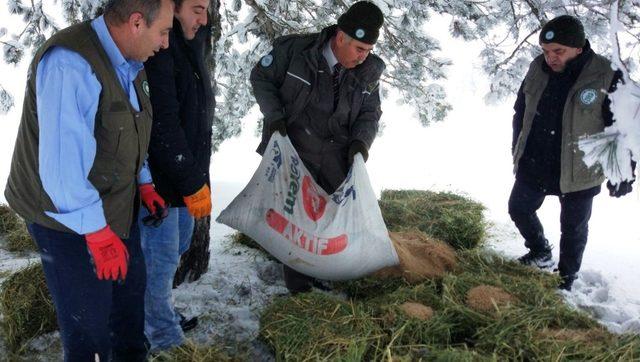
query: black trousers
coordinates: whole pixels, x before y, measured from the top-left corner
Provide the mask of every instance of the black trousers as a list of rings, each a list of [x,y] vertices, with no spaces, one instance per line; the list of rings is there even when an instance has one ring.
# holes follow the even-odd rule
[[[558,195],[561,207],[560,221],[561,225],[559,272],[561,276],[574,276],[580,269],[584,250],[586,246],[588,234],[588,223],[591,215],[594,193],[589,193],[578,192]],[[547,247],[547,241],[544,235],[543,227],[536,213],[541,206],[547,194],[519,180],[515,181],[509,201],[509,215],[525,240],[525,246],[534,251],[538,251]]]
[[[145,263],[140,244],[139,229],[135,221],[131,228],[129,239],[123,239],[129,253],[128,273],[125,282],[116,282],[98,279],[94,271],[84,236],[50,229],[34,223],[28,225],[28,230],[38,245],[47,285],[55,307],[66,362],[74,362],[95,361],[98,354],[100,361],[144,361],[147,355],[144,332],[144,299],[146,280]]]

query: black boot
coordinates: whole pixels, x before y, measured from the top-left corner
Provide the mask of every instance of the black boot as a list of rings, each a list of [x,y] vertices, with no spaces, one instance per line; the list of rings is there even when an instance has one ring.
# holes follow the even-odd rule
[[[295,270],[283,264],[283,268],[285,285],[292,295],[303,293],[311,291],[312,285],[314,281],[314,278],[298,272]]]
[[[562,279],[559,285],[558,284],[558,289],[567,291],[571,291],[573,283],[577,276],[573,275],[568,275],[562,276],[561,274],[561,279]]]
[[[182,313],[178,312],[177,313],[180,318],[180,322],[179,323],[181,328],[183,332],[186,332],[191,330],[195,328],[198,324],[198,318],[197,316],[187,319]]]
[[[541,269],[549,268],[553,266],[554,264],[552,256],[551,248],[548,246],[540,250],[531,250],[526,254],[517,259],[521,264],[530,266],[534,266]]]

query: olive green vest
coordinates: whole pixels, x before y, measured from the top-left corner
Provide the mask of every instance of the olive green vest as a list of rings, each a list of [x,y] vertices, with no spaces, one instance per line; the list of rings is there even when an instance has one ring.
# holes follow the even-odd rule
[[[602,113],[602,106],[614,76],[610,63],[607,59],[594,53],[591,58],[585,65],[575,83],[570,90],[563,110],[562,127],[560,191],[564,193],[576,192],[600,185],[604,180],[604,176],[600,167],[595,165],[589,169],[583,161],[584,153],[578,148],[578,141],[582,137],[599,133],[604,130],[604,121]],[[541,55],[532,62],[524,81],[525,108],[522,129],[513,152],[514,172],[517,172],[518,163],[524,152],[541,96],[548,83],[549,75],[542,70],[542,63],[545,58]]]
[[[149,142],[152,120],[151,106],[148,94],[148,86],[145,72],[141,71],[134,82],[139,101],[141,112],[136,112],[117,77],[114,69],[95,32],[87,21],[59,31],[39,49],[30,65],[22,115],[5,193],[9,205],[28,222],[33,222],[58,231],[74,232],[45,214],[45,211],[59,213],[42,186],[39,174],[39,131],[36,101],[36,73],[39,62],[48,49],[54,46],[62,46],[80,54],[90,65],[102,87],[95,122],[94,134],[97,146],[95,159],[88,178],[100,195],[106,220],[114,232],[122,238],[128,238],[136,200],[137,176],[143,164]],[[64,185],[71,188],[75,185]]]

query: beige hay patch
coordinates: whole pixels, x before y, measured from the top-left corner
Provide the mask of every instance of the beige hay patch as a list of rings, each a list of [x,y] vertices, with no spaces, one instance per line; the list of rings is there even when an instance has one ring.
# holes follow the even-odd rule
[[[513,296],[502,289],[494,286],[484,285],[480,285],[469,290],[466,297],[466,302],[469,307],[480,312],[494,312],[496,307],[496,306],[501,307],[506,305],[515,303],[518,300]]]
[[[425,321],[431,319],[435,313],[432,308],[419,303],[411,302],[406,302],[399,306],[400,310],[409,316],[418,319]]]
[[[555,342],[562,343],[570,342],[575,343],[592,343],[595,341],[602,341],[610,337],[610,334],[604,330],[595,328],[591,329],[566,329],[544,329],[538,333],[539,338]]]
[[[429,237],[424,233],[417,231],[408,231],[406,232],[390,232],[390,237],[393,243],[399,258],[400,263],[396,266],[385,268],[377,272],[375,275],[382,278],[389,277],[404,277],[409,283],[416,283],[428,279],[442,277],[447,272],[453,270],[457,263],[454,249],[446,244]]]

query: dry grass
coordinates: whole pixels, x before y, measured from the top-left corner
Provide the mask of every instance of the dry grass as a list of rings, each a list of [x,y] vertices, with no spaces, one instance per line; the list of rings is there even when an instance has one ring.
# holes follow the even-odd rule
[[[484,206],[466,197],[448,192],[435,192],[419,190],[384,190],[381,195],[379,203],[385,223],[390,231],[398,231],[416,228],[437,239],[442,240],[457,249],[467,249],[479,246],[485,239],[486,222],[483,215]]]
[[[5,248],[9,251],[14,252],[30,252],[38,250],[36,244],[32,239],[26,228],[24,221],[7,205],[0,205],[0,234],[4,239]]]
[[[171,349],[171,350],[154,355],[149,357],[149,362],[230,362],[241,361],[242,359],[238,357],[230,357],[222,348],[215,346],[205,346],[197,345],[188,341],[185,345]]]
[[[19,353],[25,344],[33,338],[42,334],[57,330],[57,322],[54,307],[46,285],[44,274],[41,264],[34,264],[16,272],[4,281],[0,293],[0,306],[3,315],[2,328],[8,349],[14,353]]]
[[[364,280],[338,284],[342,291],[348,294],[347,301],[326,294],[310,293],[280,299],[265,311],[262,318],[261,335],[272,348],[278,359],[347,360],[373,360],[390,359],[403,361],[426,360],[459,361],[510,360],[631,360],[640,358],[640,336],[616,335],[609,333],[587,315],[567,307],[556,291],[557,277],[547,273],[537,272],[482,249],[475,249],[458,252],[459,267],[442,278],[429,279],[415,285],[401,279],[378,279],[371,277]],[[421,320],[411,313],[411,309],[432,312],[427,320]],[[479,299],[483,308],[476,306]]]

